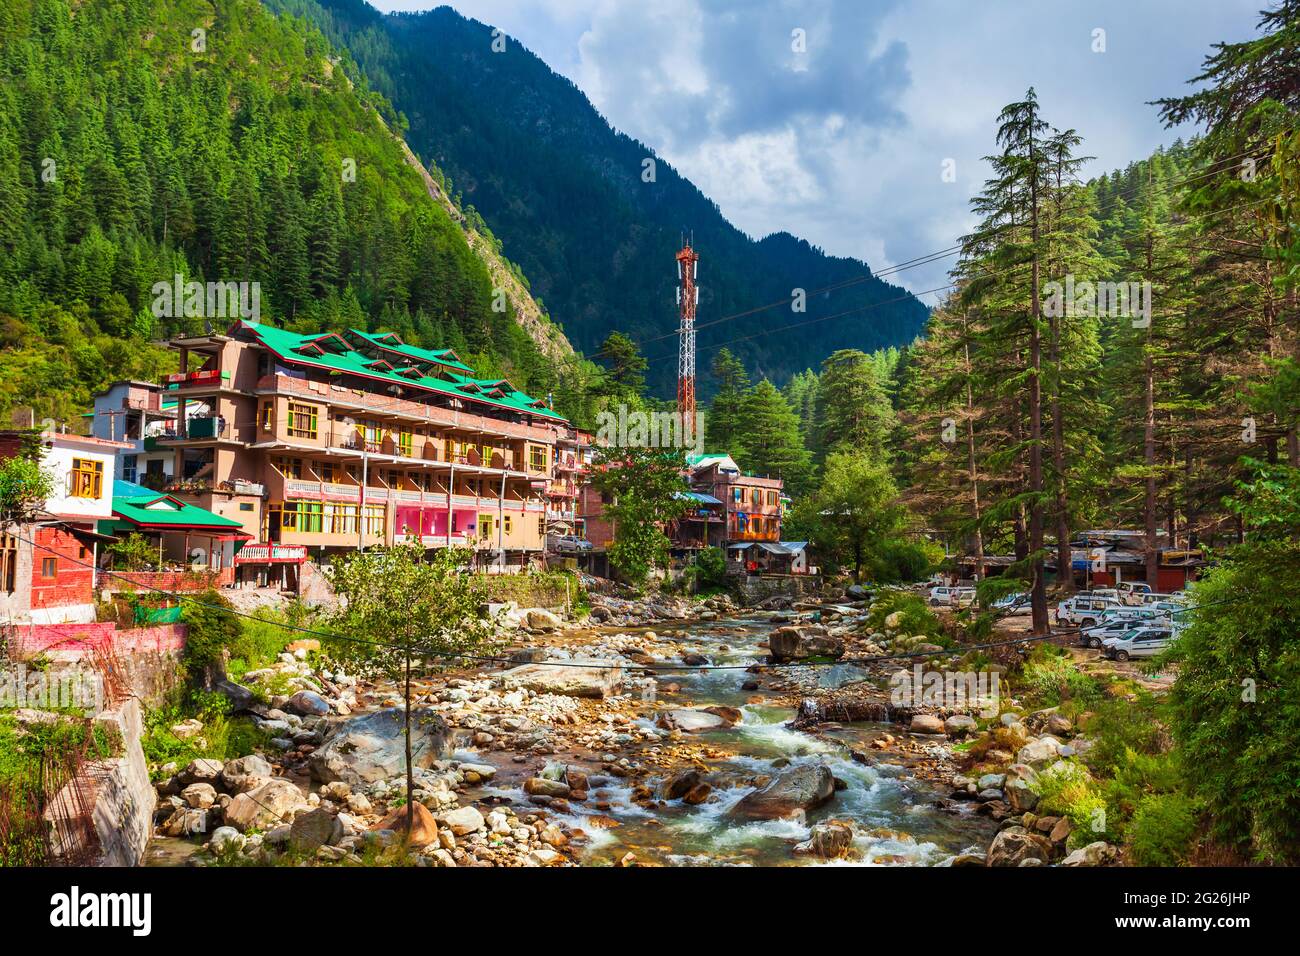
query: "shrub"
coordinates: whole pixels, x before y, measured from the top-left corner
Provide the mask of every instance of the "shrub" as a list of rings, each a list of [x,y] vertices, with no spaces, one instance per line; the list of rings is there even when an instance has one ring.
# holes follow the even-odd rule
[[[709,547],[700,551],[693,566],[697,590],[714,590],[724,587],[726,582],[726,556],[724,551],[717,547]]]
[[[1036,811],[1040,815],[1052,815],[1067,817],[1073,826],[1069,844],[1073,848],[1107,837],[1113,825],[1108,813],[1106,800],[1082,764],[1066,761],[1040,774],[1030,787],[1040,798]]]
[[[231,603],[214,589],[208,589],[195,600],[185,602],[182,618],[188,629],[182,662],[192,682],[206,685],[213,670],[223,664],[227,651],[240,635],[240,620],[233,612]]]
[[[1082,672],[1066,657],[1060,656],[1051,648],[1040,645],[1034,649],[1023,668],[1019,679],[1025,694],[1038,703],[1049,706],[1056,706],[1066,701],[1071,701],[1082,704],[1100,700],[1103,695],[1102,687],[1096,679]]]
[[[1149,794],[1140,801],[1126,832],[1129,848],[1134,862],[1144,866],[1179,866],[1186,861],[1198,827],[1198,816],[1194,800],[1183,793]]]
[[[886,619],[896,612],[900,615],[895,629],[910,635],[923,634],[936,639],[941,635],[941,625],[939,619],[920,596],[906,591],[883,591],[872,605],[867,618],[868,626],[873,630],[880,631],[886,628]]]

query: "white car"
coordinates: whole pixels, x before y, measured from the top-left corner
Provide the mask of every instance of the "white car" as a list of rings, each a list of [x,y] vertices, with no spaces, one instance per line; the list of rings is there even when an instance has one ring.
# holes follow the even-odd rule
[[[1122,662],[1135,658],[1154,657],[1166,649],[1174,639],[1170,627],[1161,627],[1145,627],[1136,629],[1119,638],[1108,639],[1104,644],[1104,653],[1107,658]]]
[[[1169,619],[1153,610],[1145,608],[1125,608],[1113,608],[1103,612],[1101,619],[1096,625],[1083,628],[1080,633],[1078,643],[1086,647],[1101,648],[1107,640],[1122,636],[1138,627],[1156,625],[1169,627]]]
[[[965,606],[974,601],[975,589],[970,587],[959,587],[937,586],[930,589],[929,594],[929,603],[933,606]]]
[[[1119,601],[1113,596],[1103,596],[1092,593],[1088,593],[1075,596],[1057,605],[1057,624],[1076,624],[1086,627],[1094,626],[1099,623],[1105,611],[1122,607]]]
[[[1001,616],[1011,616],[1031,614],[1032,610],[1031,595],[1026,593],[1014,593],[995,600],[991,605],[990,609]]]

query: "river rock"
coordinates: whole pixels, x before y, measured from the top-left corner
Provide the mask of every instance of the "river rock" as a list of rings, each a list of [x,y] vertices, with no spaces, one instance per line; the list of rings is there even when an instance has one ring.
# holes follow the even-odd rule
[[[244,792],[262,784],[273,776],[273,770],[269,762],[259,755],[254,754],[228,761],[224,766],[221,775],[221,782],[230,793]]]
[[[705,710],[683,709],[677,709],[663,712],[656,721],[657,725],[666,729],[675,729],[689,733],[696,733],[721,729],[730,726],[725,718]]]
[[[209,783],[200,782],[191,784],[183,789],[180,795],[191,808],[206,809],[212,806],[216,801],[217,794],[215,788]]]
[[[1048,734],[1058,737],[1064,737],[1073,734],[1073,724],[1069,719],[1060,714],[1052,714],[1047,720],[1045,728]]]
[[[1004,790],[1005,798],[1011,810],[1015,813],[1024,813],[1032,810],[1038,805],[1039,797],[1026,780],[1019,778],[1012,778],[1007,781]]]
[[[835,787],[833,776],[829,768],[821,764],[802,764],[784,769],[764,787],[748,794],[732,807],[730,815],[755,819],[775,819],[787,817],[800,811],[810,810],[830,800],[834,793]]]
[[[562,628],[562,621],[552,612],[539,608],[530,608],[521,612],[527,627],[534,630],[547,631],[553,631]]]
[[[300,690],[292,695],[284,706],[285,710],[304,716],[326,716],[330,710],[329,705],[320,694],[308,690]]]
[[[968,715],[954,715],[947,718],[944,722],[944,727],[947,733],[951,736],[957,737],[976,732],[978,725],[975,719]]]
[[[177,775],[177,782],[183,788],[191,784],[198,782],[214,784],[220,779],[224,765],[220,760],[205,758],[198,758],[193,760],[182,770]]]
[[[987,866],[1011,867],[1024,865],[1025,860],[1035,859],[1044,864],[1051,859],[1052,847],[1047,839],[1020,826],[1012,826],[997,833],[989,848],[987,856]]]
[[[343,827],[337,816],[322,807],[297,814],[291,824],[289,843],[292,848],[305,851],[314,851],[322,846],[336,844],[343,836]]]
[[[242,831],[252,828],[265,829],[274,825],[287,822],[297,812],[307,808],[309,804],[299,788],[289,781],[282,778],[273,778],[252,790],[236,795],[225,811],[225,822]]]
[[[623,677],[621,668],[606,661],[592,661],[593,667],[565,666],[551,666],[543,664],[527,664],[502,672],[500,678],[506,682],[511,682],[539,694],[553,694],[581,698],[602,699],[614,693],[621,684]]]
[[[1118,856],[1116,848],[1102,841],[1097,841],[1072,852],[1061,862],[1061,866],[1078,867],[1105,866],[1114,864]]]
[[[663,789],[663,798],[669,800],[680,799],[701,783],[701,776],[699,770],[689,769],[680,772],[671,778],[665,785]]]
[[[1056,738],[1046,735],[1023,746],[1016,755],[1016,761],[1036,768],[1055,761],[1058,757],[1060,749],[1060,743]]]
[[[778,661],[796,660],[814,657],[826,657],[837,658],[843,655],[846,647],[841,639],[827,635],[824,628],[817,626],[801,626],[787,625],[773,630],[768,638],[769,650],[773,658]]]
[[[409,840],[410,846],[421,847],[439,843],[439,832],[437,824],[431,812],[422,803],[416,802],[412,805],[414,811]],[[371,832],[391,831],[397,834],[405,834],[407,830],[407,807],[401,806],[394,809],[377,824],[371,828]]]
[[[924,714],[916,714],[912,718],[909,730],[912,733],[934,735],[945,735],[945,722],[936,715]]]
[[[834,859],[847,856],[851,847],[854,833],[851,823],[838,820],[829,820],[814,825],[811,830],[809,839],[795,846],[793,852],[812,855],[825,859]]]
[[[336,725],[329,739],[309,755],[308,764],[312,777],[321,782],[344,781],[356,786],[405,774],[404,712],[397,708],[392,708],[349,719]],[[428,769],[437,760],[449,757],[452,749],[452,734],[445,720],[431,708],[417,708],[411,712],[411,735],[412,763],[414,767]]]
[[[571,791],[570,787],[566,782],[547,779],[540,777],[532,777],[525,781],[523,788],[525,793],[531,796],[568,797]]]
[[[442,820],[455,836],[461,836],[475,832],[484,828],[485,821],[481,813],[474,806],[456,808],[444,814]]]

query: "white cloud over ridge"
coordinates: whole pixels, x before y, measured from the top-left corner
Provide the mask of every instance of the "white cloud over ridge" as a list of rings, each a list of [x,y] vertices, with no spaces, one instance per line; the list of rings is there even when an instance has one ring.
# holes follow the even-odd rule
[[[1125,165],[1191,130],[1165,131],[1150,100],[1182,92],[1213,42],[1252,37],[1261,0],[1095,0],[1091,2],[912,0],[448,0],[462,14],[500,27],[576,84],[616,128],[647,143],[717,203],[727,218],[754,237],[786,230],[836,255],[858,257],[877,270],[949,246],[973,224],[966,203],[984,180],[998,110],[1034,85],[1049,123],[1079,131],[1094,174]],[[888,277],[916,292],[943,285],[951,259]],[[429,0],[376,0],[380,9],[428,9]],[[942,182],[942,163],[956,163],[956,182]],[[1105,52],[1095,52],[1097,30],[1104,30]],[[795,30],[803,30],[804,52],[797,52]]]

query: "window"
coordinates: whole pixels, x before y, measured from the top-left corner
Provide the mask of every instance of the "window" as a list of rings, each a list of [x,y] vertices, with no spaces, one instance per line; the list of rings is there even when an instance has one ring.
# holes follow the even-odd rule
[[[545,526],[546,520],[544,516],[539,516],[538,521],[538,536],[545,536]]]
[[[122,460],[123,462],[123,479],[128,482],[135,483],[138,477],[138,455],[124,455]]]
[[[290,402],[288,406],[288,434],[293,437],[300,437],[313,439],[317,438],[317,406]]]
[[[73,458],[72,465],[70,496],[78,498],[99,499],[102,495],[103,462],[90,459]]]
[[[531,471],[538,472],[542,472],[547,469],[548,461],[548,451],[545,446],[535,445],[529,445],[529,466]]]
[[[743,501],[743,490],[738,487],[732,489],[733,502],[740,505]]]
[[[53,557],[47,557],[42,559],[41,574],[42,578],[51,579],[57,577],[57,559]]]
[[[358,517],[359,509],[357,505],[337,504],[331,504],[326,507],[326,525],[325,530],[332,534],[345,534],[356,535],[358,528]]]
[[[294,480],[302,480],[302,464],[301,460],[296,458],[280,457],[275,462],[277,468],[286,478]]]
[[[241,511],[250,512],[254,510],[254,505],[250,502],[240,502],[239,505],[239,510]]]
[[[365,517],[366,525],[366,535],[383,536],[385,531],[385,508],[381,505],[367,505]]]
[[[260,411],[260,427],[265,432],[272,432],[274,425],[274,402],[267,402],[262,404]]]
[[[0,588],[9,594],[14,591],[16,584],[17,546],[17,538],[8,534],[0,535]]]
[[[506,535],[510,535],[512,532],[512,517],[509,515],[503,515],[503,530]]]
[[[323,503],[315,502],[297,501],[284,503],[282,511],[281,526],[283,530],[295,530],[301,533],[318,533],[322,532],[323,512]]]
[[[321,477],[322,481],[329,483],[336,483],[338,471],[336,464],[332,462],[326,462],[319,465],[318,470]]]
[[[407,457],[413,457],[413,434],[408,431],[403,431],[397,434],[396,454]]]

